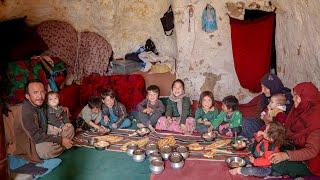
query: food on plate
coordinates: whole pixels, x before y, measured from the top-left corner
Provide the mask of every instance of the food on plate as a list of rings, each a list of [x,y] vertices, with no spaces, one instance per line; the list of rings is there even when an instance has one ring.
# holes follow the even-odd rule
[[[214,149],[228,145],[231,141],[231,139],[221,139],[223,140],[218,140],[209,145],[205,147],[205,150],[209,150]]]
[[[123,137],[119,136],[110,135],[106,135],[104,136],[100,136],[95,138],[99,141],[107,141],[111,143],[112,144],[116,143],[124,139]]]
[[[187,147],[191,150],[194,151],[198,151],[203,150],[204,147],[199,144],[200,143],[191,143],[193,144],[189,144]]]
[[[165,137],[159,140],[157,143],[159,147],[160,148],[166,145],[173,146],[176,144],[176,141],[173,136],[168,136],[166,137]]]

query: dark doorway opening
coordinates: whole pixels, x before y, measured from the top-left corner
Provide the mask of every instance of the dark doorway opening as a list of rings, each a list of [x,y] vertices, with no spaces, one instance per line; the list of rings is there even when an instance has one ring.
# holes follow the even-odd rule
[[[272,39],[272,49],[270,63],[270,72],[277,74],[277,65],[276,54],[275,41],[275,37],[276,21],[276,17],[274,20],[273,32]],[[244,20],[251,20],[258,19],[262,17],[267,16],[271,14],[274,14],[274,12],[269,12],[258,10],[250,10],[246,9],[245,11]]]

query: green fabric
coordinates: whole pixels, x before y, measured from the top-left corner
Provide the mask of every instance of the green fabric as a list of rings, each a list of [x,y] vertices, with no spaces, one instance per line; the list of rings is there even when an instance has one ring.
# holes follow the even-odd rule
[[[166,109],[165,115],[171,117],[181,117],[181,123],[185,123],[185,122],[187,118],[192,116],[191,103],[190,98],[188,97],[183,97],[182,102],[182,114],[180,115],[178,110],[177,103],[168,99]]]
[[[163,97],[159,97],[159,99],[163,104],[166,108],[167,105],[167,101],[168,103],[169,97],[167,96],[161,96]]]
[[[206,113],[204,112],[203,108],[198,108],[196,111],[195,115],[195,119],[197,126],[198,124],[198,119],[201,118],[202,120],[206,119],[212,123],[216,117],[217,117],[219,112],[218,112],[217,108],[214,108],[214,111],[210,111]]]
[[[302,162],[298,161],[284,161],[277,164],[272,164],[272,170],[282,175],[288,175],[292,177],[308,176],[311,175],[311,174],[307,166],[307,165]]]
[[[215,128],[216,130],[221,123],[226,122],[224,123],[229,123],[229,128],[233,128],[237,127],[242,126],[242,115],[240,111],[234,111],[232,114],[232,116],[230,120],[227,119],[227,114],[225,112],[221,111],[220,113],[211,123],[214,129]]]
[[[149,180],[150,176],[149,167],[149,162],[147,159],[141,163],[134,162],[131,157],[124,153],[104,151],[98,151],[94,149],[84,148],[72,148],[74,149],[68,150],[58,157],[63,160],[60,165],[50,173],[39,179],[48,180],[66,179],[89,180],[99,179],[110,180]]]

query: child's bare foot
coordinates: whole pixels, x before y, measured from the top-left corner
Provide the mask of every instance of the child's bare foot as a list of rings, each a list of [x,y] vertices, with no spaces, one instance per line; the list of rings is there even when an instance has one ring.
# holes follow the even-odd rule
[[[241,174],[240,170],[242,169],[239,167],[237,168],[236,168],[229,170],[229,173],[233,175]]]
[[[139,128],[144,128],[145,127],[142,123],[138,123],[137,126]]]

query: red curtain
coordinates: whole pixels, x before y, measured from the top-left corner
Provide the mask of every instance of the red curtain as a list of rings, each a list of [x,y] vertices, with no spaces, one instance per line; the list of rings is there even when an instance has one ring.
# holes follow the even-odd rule
[[[248,89],[253,92],[261,92],[260,80],[265,73],[269,72],[270,66],[270,62],[272,49],[273,31],[275,20],[275,15],[274,13],[258,19],[247,21],[240,20],[234,19],[230,17],[231,32],[233,55],[236,73],[240,82],[241,86]]]

